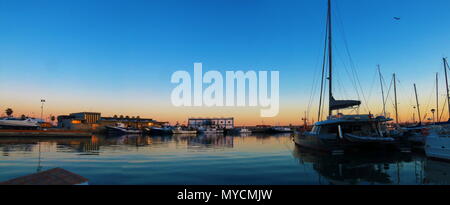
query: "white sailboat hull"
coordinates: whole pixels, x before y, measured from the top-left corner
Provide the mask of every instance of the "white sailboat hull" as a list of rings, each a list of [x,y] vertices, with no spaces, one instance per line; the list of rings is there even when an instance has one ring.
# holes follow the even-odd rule
[[[450,160],[450,135],[446,134],[440,134],[436,132],[433,132],[433,133],[426,137],[425,146],[425,152],[427,156],[428,157],[441,159]]]

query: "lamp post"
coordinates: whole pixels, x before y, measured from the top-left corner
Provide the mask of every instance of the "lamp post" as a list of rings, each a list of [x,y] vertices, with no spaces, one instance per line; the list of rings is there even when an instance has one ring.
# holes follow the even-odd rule
[[[41,118],[43,121],[43,106],[44,108],[45,99],[41,99]]]

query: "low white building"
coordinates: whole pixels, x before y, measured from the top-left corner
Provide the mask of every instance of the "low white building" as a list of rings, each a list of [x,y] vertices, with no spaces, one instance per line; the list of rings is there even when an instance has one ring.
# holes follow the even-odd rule
[[[205,128],[210,127],[218,128],[233,129],[234,127],[234,118],[230,117],[232,118],[189,118],[188,121],[188,126],[192,128],[196,128],[203,127]]]

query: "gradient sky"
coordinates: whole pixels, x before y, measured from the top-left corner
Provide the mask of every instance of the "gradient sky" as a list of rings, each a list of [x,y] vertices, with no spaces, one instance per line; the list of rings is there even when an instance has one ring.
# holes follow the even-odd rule
[[[83,111],[99,111],[104,116],[119,114],[153,118],[157,120],[185,122],[191,116],[219,117],[232,116],[239,125],[266,124],[300,124],[308,105],[313,85],[318,86],[325,28],[326,0],[285,0],[281,1],[249,0],[179,0],[173,1],[101,0],[0,0],[0,110],[12,107],[17,115],[24,114],[34,116],[40,116],[40,98],[47,99],[44,116]],[[442,57],[450,56],[450,0],[334,0],[335,97],[339,99],[349,98],[364,100],[360,112],[381,113],[381,93],[375,67],[380,64],[386,83],[390,83],[392,73],[397,72],[401,120],[411,120],[414,101],[413,83],[417,84],[422,111],[422,115],[435,106],[434,95],[435,72],[440,72],[441,106],[444,98]],[[193,62],[203,62],[203,70],[280,70],[280,114],[274,118],[259,118],[259,108],[178,108],[171,105],[170,92],[177,85],[169,83],[172,73],[178,70],[193,71]],[[352,61],[355,66],[365,97],[357,96],[350,75]],[[316,90],[309,117],[316,118],[318,95]],[[387,112],[393,113],[391,96]],[[353,61],[348,60],[347,47]],[[402,17],[398,22],[392,17]]]

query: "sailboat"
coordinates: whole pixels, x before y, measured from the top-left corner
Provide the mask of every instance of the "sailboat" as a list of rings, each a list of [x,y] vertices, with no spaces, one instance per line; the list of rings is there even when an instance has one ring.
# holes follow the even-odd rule
[[[386,122],[393,120],[382,116],[375,117],[371,114],[355,115],[346,115],[339,113],[333,115],[333,111],[357,107],[361,106],[361,101],[357,100],[336,100],[333,95],[333,91],[332,87],[333,83],[332,79],[333,75],[332,35],[332,29],[331,0],[328,0],[326,43],[326,48],[328,56],[328,80],[329,90],[328,97],[329,101],[328,106],[328,116],[326,120],[316,122],[310,132],[305,132],[294,137],[294,142],[299,146],[340,154],[344,153],[351,150],[377,146],[392,146],[397,149],[397,140],[391,136],[387,128]],[[319,106],[319,120],[321,107]]]
[[[439,122],[432,126],[431,125],[429,131],[425,137],[425,152],[427,157],[442,159],[446,160],[450,160],[450,101],[449,103],[450,98],[447,75],[448,64],[447,59],[443,58],[444,67],[446,83],[447,99],[449,110],[449,120],[446,122]]]

